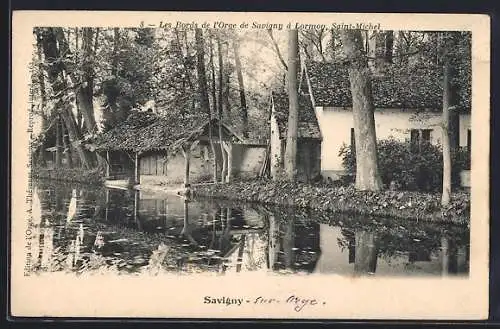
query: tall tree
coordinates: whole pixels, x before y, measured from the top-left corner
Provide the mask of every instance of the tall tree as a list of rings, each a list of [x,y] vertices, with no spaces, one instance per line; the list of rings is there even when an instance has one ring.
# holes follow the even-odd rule
[[[233,48],[235,59],[235,65],[239,87],[240,103],[241,108],[240,108],[243,124],[243,136],[248,138],[248,114],[246,98],[241,64],[239,52],[239,41],[236,36],[233,41]]]
[[[460,36],[452,32],[444,32],[441,36],[443,46],[442,53],[443,77],[443,93],[442,129],[443,169],[443,176],[442,197],[441,202],[443,206],[448,205],[451,199],[452,185],[451,179],[452,177],[452,160],[459,148],[459,130],[458,97],[458,87],[456,83],[456,69],[454,69],[453,60],[456,55],[457,47],[457,40]]]
[[[370,58],[369,64],[370,64],[373,74],[378,75],[383,74],[387,64],[390,64],[392,61],[393,35],[393,31],[373,31],[370,36],[368,32],[368,39],[369,50],[368,54]]]
[[[312,30],[301,30],[301,42],[299,42],[302,49],[306,58],[314,60],[318,59],[323,62],[327,61],[324,50],[323,43],[324,39],[326,35],[326,31],[323,27],[322,29]]]
[[[373,97],[369,70],[366,55],[363,50],[363,42],[361,31],[357,30],[343,30],[341,34],[343,49],[344,54],[349,64],[348,70],[351,89],[354,127],[355,136],[356,168],[356,181],[355,185],[358,190],[369,190],[376,191],[382,189],[382,184],[378,167],[374,112]]]
[[[71,144],[73,144],[80,158],[82,165],[86,168],[90,168],[91,164],[88,154],[84,149],[81,143],[81,134],[77,127],[76,122],[67,97],[66,93],[68,89],[63,74],[63,63],[61,59],[61,52],[58,46],[58,41],[56,36],[57,32],[57,28],[43,28],[36,31],[40,34],[48,78],[48,81],[51,86],[52,91],[54,95],[58,95],[58,98],[55,107],[60,114],[68,131]]]
[[[40,92],[40,104],[41,126],[41,132],[45,135],[47,128],[47,115],[48,117],[47,108],[47,99],[45,83],[45,79],[43,62],[43,58],[42,54],[43,50],[41,33],[36,33],[37,54],[38,66],[37,70],[38,74],[38,84]],[[45,165],[45,159],[44,155],[45,151],[45,136],[42,136],[40,148],[40,152],[39,159],[41,166]]]
[[[384,31],[385,36],[384,39],[385,48],[384,59],[387,63],[392,63],[393,59],[394,38],[394,31]]]
[[[62,163],[62,140],[61,136],[62,134],[62,128],[61,126],[62,124],[60,116],[57,116],[56,123],[56,140],[55,161],[55,168],[60,168]]]
[[[443,169],[443,180],[441,204],[445,206],[449,204],[451,199],[451,169],[452,163],[451,156],[450,133],[449,129],[450,123],[450,108],[451,104],[450,93],[451,95],[450,86],[450,66],[448,60],[445,60],[443,71],[444,74],[443,79],[443,97],[442,130]]]
[[[288,68],[287,72],[288,82],[289,108],[288,124],[284,164],[287,178],[289,181],[293,181],[296,176],[297,146],[298,122],[299,101],[298,100],[298,83],[297,79],[298,67],[298,55],[299,51],[298,46],[298,29],[291,29],[288,33],[289,37],[288,44]]]
[[[198,88],[198,92],[200,100],[201,109],[208,113],[210,118],[208,127],[210,144],[213,156],[213,175],[214,183],[218,182],[217,181],[217,165],[215,148],[214,146],[212,132],[213,132],[212,121],[213,117],[210,105],[208,93],[208,89],[205,66],[205,55],[203,33],[201,28],[195,28],[195,38],[197,59],[196,68],[197,66]]]
[[[227,164],[228,155],[223,145],[222,134],[222,128],[223,106],[223,88],[224,90],[223,81],[223,74],[224,70],[223,63],[222,45],[221,41],[220,30],[216,35],[217,48],[218,58],[218,103],[217,114],[219,122],[218,127],[220,148],[222,157],[221,182],[224,183],[226,179],[227,171],[228,171]]]
[[[288,70],[288,68],[285,60],[284,59],[279,47],[278,43],[274,37],[272,30],[273,29],[268,29],[267,31],[270,38],[271,42],[273,46],[274,51],[278,57],[278,58],[280,62],[283,66],[285,70]]]
[[[96,132],[96,124],[93,103],[93,80],[94,76],[93,67],[93,35],[94,33],[92,28],[83,28],[82,35],[82,43],[83,57],[82,59],[81,68],[76,67],[71,61],[63,61],[63,68],[69,76],[76,90],[76,96],[79,108],[83,116],[85,126],[87,131],[91,133]],[[68,41],[65,36],[62,28],[54,28],[60,50],[60,52],[66,56],[70,56],[72,53],[70,49]]]

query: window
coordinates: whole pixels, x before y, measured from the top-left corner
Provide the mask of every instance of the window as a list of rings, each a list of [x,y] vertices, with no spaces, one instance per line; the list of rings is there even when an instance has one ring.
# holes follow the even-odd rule
[[[426,143],[430,143],[431,139],[431,129],[422,129],[421,132],[421,140]]]
[[[411,129],[410,132],[410,140],[412,147],[412,149],[416,151],[420,151],[423,144],[432,142],[431,141],[431,135],[432,129]]]

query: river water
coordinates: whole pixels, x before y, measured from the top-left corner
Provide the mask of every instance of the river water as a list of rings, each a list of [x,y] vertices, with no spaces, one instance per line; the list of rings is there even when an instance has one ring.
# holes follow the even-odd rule
[[[189,200],[173,195],[64,184],[46,181],[35,181],[33,191],[32,214],[35,227],[30,272],[55,271],[70,271],[78,273],[111,271],[119,274],[175,272],[181,274],[208,272],[222,274],[230,272],[266,271],[291,275],[314,273],[354,276],[362,275],[389,276],[467,276],[469,272],[469,228],[465,226],[407,221],[389,218],[361,217],[344,214],[327,214],[209,199]]]

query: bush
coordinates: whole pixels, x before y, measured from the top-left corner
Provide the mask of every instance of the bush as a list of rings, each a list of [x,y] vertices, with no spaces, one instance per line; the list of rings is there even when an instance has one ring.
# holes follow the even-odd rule
[[[442,148],[438,145],[433,145],[429,143],[422,144],[419,151],[415,151],[409,141],[399,141],[391,138],[386,140],[380,140],[377,144],[378,152],[379,170],[383,184],[388,187],[394,181],[401,189],[410,190],[417,190],[430,191],[442,189],[443,160],[442,155]],[[468,150],[461,149],[452,159],[452,184],[456,187],[460,186],[460,172],[461,170],[470,168],[470,156]],[[355,155],[350,146],[344,144],[341,148],[339,154],[342,158],[344,168],[349,176],[355,179],[356,171],[356,162]]]
[[[79,182],[94,185],[101,185],[104,181],[104,174],[101,169],[97,168],[92,169],[74,168],[60,168],[56,169],[52,168],[33,167],[31,173],[32,177],[35,178],[49,179],[61,181],[74,182]]]

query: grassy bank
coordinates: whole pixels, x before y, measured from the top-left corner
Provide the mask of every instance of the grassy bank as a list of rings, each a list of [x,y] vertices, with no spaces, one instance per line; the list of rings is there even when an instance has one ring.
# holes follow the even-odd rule
[[[193,196],[199,196],[277,205],[337,213],[348,213],[418,220],[451,222],[461,224],[468,223],[470,218],[470,196],[468,192],[458,192],[453,195],[451,204],[447,207],[440,207],[440,194],[403,191],[388,191],[374,192],[356,191],[353,186],[343,187],[331,187],[299,183],[277,182],[261,180],[238,181],[228,184],[206,185],[193,187]]]
[[[65,168],[53,169],[36,167],[32,169],[32,177],[36,179],[48,179],[67,182],[75,182],[80,183],[91,184],[95,185],[104,183],[104,177],[101,172],[97,169],[91,169],[87,170],[80,168]]]

